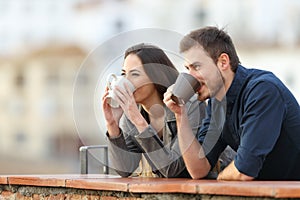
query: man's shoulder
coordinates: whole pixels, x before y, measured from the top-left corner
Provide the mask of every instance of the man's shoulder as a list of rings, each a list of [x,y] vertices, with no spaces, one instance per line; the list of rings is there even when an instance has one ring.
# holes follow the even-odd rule
[[[251,88],[257,86],[257,85],[264,86],[260,89],[268,89],[273,86],[280,87],[280,88],[285,87],[281,80],[273,73],[269,71],[265,70],[257,69],[253,68],[251,69],[245,69],[247,74],[246,83],[247,83],[246,86]]]
[[[247,78],[248,76],[249,80],[260,80],[264,81],[277,80],[278,78],[270,71],[254,68],[248,68],[250,69],[245,69],[247,73]]]

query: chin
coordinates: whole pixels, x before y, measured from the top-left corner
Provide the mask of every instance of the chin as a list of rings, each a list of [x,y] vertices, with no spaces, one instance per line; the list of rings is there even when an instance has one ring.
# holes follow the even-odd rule
[[[198,94],[198,98],[196,98],[200,101],[205,101],[210,97],[206,97],[202,95]]]
[[[197,100],[198,99],[199,101],[203,101],[203,97],[198,94]]]

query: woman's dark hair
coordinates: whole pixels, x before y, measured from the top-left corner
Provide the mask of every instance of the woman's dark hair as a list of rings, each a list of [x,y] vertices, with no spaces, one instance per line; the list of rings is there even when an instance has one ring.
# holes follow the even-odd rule
[[[124,60],[129,54],[134,54],[139,57],[143,65],[145,71],[147,75],[153,83],[160,96],[161,99],[163,99],[163,94],[166,92],[167,88],[175,82],[178,75],[178,71],[163,50],[156,46],[149,44],[141,43],[128,48],[125,52]]]
[[[229,57],[230,59],[230,63],[232,71],[235,72],[240,62],[238,57],[233,43],[230,37],[223,29],[219,29],[215,27],[208,26],[200,29],[195,30],[191,32],[182,39],[180,43],[180,52],[184,52],[195,46],[199,45],[203,47],[203,48],[213,60],[216,64],[218,59],[218,58],[222,53],[226,53]]]

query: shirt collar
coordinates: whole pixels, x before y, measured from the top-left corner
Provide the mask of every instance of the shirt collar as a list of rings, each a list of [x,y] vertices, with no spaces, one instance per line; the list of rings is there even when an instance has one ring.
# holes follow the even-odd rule
[[[233,104],[243,86],[246,81],[247,75],[248,77],[248,72],[246,68],[240,65],[239,65],[237,69],[233,80],[230,87],[229,88],[226,94],[226,98],[227,104]]]

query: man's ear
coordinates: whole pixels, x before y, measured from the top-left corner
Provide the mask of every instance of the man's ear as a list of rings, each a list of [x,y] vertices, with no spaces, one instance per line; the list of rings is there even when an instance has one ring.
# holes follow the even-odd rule
[[[219,56],[218,61],[218,66],[220,70],[225,70],[230,69],[230,59],[228,55],[229,54],[223,53]]]

